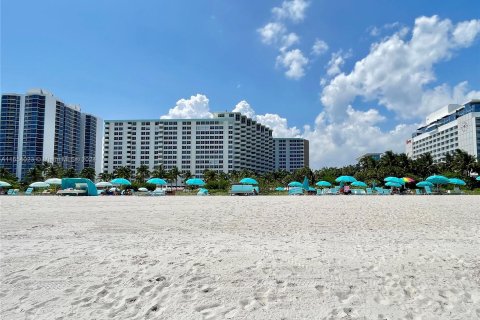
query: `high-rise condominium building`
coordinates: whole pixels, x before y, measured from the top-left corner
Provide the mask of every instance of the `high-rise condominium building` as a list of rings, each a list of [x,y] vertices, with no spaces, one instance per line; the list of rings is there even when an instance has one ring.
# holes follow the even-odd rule
[[[196,176],[202,176],[204,171],[208,169],[225,173],[247,169],[260,173],[274,170],[275,164],[274,140],[271,129],[239,113],[233,112],[215,113],[213,118],[201,119],[158,119],[136,120],[105,120],[104,160],[104,171],[110,173],[121,166],[127,166],[133,171],[141,165],[147,165],[151,171],[158,166],[162,165],[166,171],[176,166],[182,172],[187,171]],[[308,152],[306,152],[307,160],[303,162],[308,164]]]
[[[285,170],[291,172],[301,168],[309,166],[309,141],[304,139],[296,138],[274,138],[275,154],[275,170]]]
[[[21,180],[28,171],[36,165],[45,161],[58,164],[65,168],[73,168],[79,171],[85,167],[94,167],[97,173],[102,171],[102,123],[100,119],[89,114],[82,113],[78,106],[66,104],[52,94],[40,89],[33,89],[24,94],[2,94],[0,113],[0,167],[6,168]]]
[[[418,158],[422,154],[431,153],[435,162],[440,162],[444,161],[446,153],[451,153],[456,149],[461,149],[474,156],[480,159],[480,99],[474,99],[462,105],[450,104],[427,116],[426,121],[426,125],[419,128],[412,134],[412,138],[406,141],[406,151],[407,155],[414,159]]]

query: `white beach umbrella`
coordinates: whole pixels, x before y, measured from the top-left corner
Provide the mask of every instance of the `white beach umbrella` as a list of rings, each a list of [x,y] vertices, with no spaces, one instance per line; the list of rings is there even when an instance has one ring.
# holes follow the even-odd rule
[[[4,181],[0,181],[0,187],[9,187],[12,185]]]
[[[44,182],[50,185],[60,185],[62,184],[62,180],[58,178],[52,178],[48,179]]]
[[[96,185],[96,187],[112,187],[113,185],[112,183],[103,181],[102,182],[98,182]]]
[[[41,181],[39,182],[35,182],[29,185],[29,187],[36,188],[47,188],[51,185],[45,182],[41,182]]]

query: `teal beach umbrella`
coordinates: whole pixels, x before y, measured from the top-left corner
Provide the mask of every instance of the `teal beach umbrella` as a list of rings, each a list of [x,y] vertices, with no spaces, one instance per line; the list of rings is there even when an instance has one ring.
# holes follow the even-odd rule
[[[367,187],[367,184],[361,181],[356,181],[351,184],[351,185],[357,187]]]
[[[335,181],[338,183],[349,183],[354,182],[357,180],[352,176],[342,176],[338,177]]]
[[[386,183],[385,186],[400,188],[403,185],[397,182],[390,181]]]
[[[331,187],[331,183],[327,181],[320,181],[316,183],[316,186],[323,187]]]
[[[152,178],[147,181],[148,184],[161,185],[167,185],[167,183],[164,179],[158,178]]]
[[[415,185],[418,187],[423,187],[423,188],[428,186],[429,187],[433,187],[433,184],[430,182],[426,181],[423,181],[419,182]]]
[[[204,186],[205,184],[205,183],[202,179],[196,178],[187,179],[185,183],[190,186]]]
[[[302,183],[295,181],[293,181],[289,183],[288,186],[291,187],[303,187]]]
[[[132,183],[128,180],[123,178],[117,178],[110,181],[112,184],[113,185],[126,186],[130,186],[131,184]]]
[[[462,180],[457,178],[451,178],[450,180],[449,178],[449,183],[455,185],[465,186],[466,185],[465,181]]]
[[[240,183],[245,184],[254,185],[258,185],[258,183],[255,179],[247,177],[248,178],[244,178],[240,180]]]

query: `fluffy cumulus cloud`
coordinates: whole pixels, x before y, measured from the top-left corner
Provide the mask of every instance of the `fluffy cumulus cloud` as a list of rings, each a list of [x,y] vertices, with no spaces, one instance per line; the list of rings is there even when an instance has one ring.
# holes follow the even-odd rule
[[[316,39],[313,46],[312,47],[312,54],[316,56],[319,56],[323,54],[328,51],[329,47],[327,43],[325,41],[318,39]]]
[[[254,110],[247,101],[243,100],[244,101],[239,102],[232,111],[235,112],[239,112],[257,121],[262,124],[267,126],[273,130],[273,137],[300,137],[300,130],[295,127],[289,127],[288,123],[286,118],[282,118],[279,114],[274,114],[256,115]]]
[[[299,22],[304,20],[306,10],[309,5],[309,2],[304,0],[287,0],[282,2],[282,5],[279,7],[274,7],[272,10],[273,14],[279,19],[288,19],[294,22]]]
[[[161,116],[162,119],[200,118],[210,118],[213,116],[209,109],[209,100],[204,94],[198,94],[189,98],[191,99],[181,99],[177,101],[175,106],[170,109],[169,110],[168,114]]]
[[[360,98],[366,101],[375,101],[393,112],[402,119],[413,119],[424,116],[447,102],[456,101],[460,102],[477,93],[469,90],[466,83],[462,83],[451,88],[444,84],[431,88],[436,79],[433,68],[435,64],[450,59],[457,50],[471,46],[480,32],[480,20],[463,21],[455,25],[448,19],[441,20],[438,16],[417,18],[409,39],[407,39],[408,29],[404,28],[379,42],[372,45],[369,54],[357,62],[350,73],[339,73],[324,87],[321,96],[321,100],[326,109],[329,117],[335,121],[339,121],[347,117],[346,106],[352,103],[355,99]],[[441,105],[432,103],[442,100]],[[441,99],[436,98],[438,94]]]
[[[275,46],[279,51],[276,61],[276,65],[284,68],[286,77],[292,79],[299,79],[303,77],[305,73],[305,67],[309,61],[304,55],[302,51],[298,48],[291,50],[288,49],[300,42],[300,38],[295,32],[289,32],[285,24],[289,21],[298,22],[302,21],[305,17],[305,13],[310,3],[304,0],[285,0],[280,7],[274,7],[272,10],[274,17],[273,21],[268,22],[267,24],[257,30],[263,43],[267,45]],[[321,54],[327,45],[323,41],[317,40],[313,50],[314,54]]]
[[[327,70],[327,75],[331,77],[332,77],[340,73],[341,73],[341,69],[345,62],[350,56],[351,58],[351,52],[345,53],[344,54],[342,50],[339,50],[338,52],[332,53],[331,58],[328,63],[326,68]]]
[[[305,75],[305,68],[309,61],[303,54],[301,50],[297,49],[295,49],[288,51],[284,50],[277,58],[277,65],[285,69],[285,73],[286,77],[292,79],[297,80],[301,78]]]

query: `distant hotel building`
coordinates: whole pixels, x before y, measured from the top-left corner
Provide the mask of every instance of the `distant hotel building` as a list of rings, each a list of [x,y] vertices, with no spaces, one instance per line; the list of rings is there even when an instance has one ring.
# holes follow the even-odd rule
[[[73,168],[79,171],[86,167],[94,167],[97,173],[102,171],[101,165],[102,133],[102,124],[101,119],[81,112],[78,106],[66,104],[52,94],[40,89],[33,89],[24,94],[2,94],[0,113],[0,166],[7,169],[21,179],[25,176],[28,171],[36,165],[45,161],[58,164],[65,168]]]
[[[296,138],[274,138],[275,152],[275,170],[285,170],[291,172],[301,168],[309,166],[309,141],[304,139]]]
[[[426,125],[418,129],[412,134],[412,138],[406,141],[406,152],[408,156],[414,159],[425,153],[431,153],[435,162],[440,162],[444,161],[446,153],[451,153],[456,149],[461,149],[474,156],[480,159],[480,99],[473,99],[463,105],[450,104],[427,116],[426,121]]]
[[[356,158],[357,162],[361,160],[362,158],[369,157],[376,161],[380,160],[380,159],[383,154],[384,153],[366,153]]]
[[[136,120],[105,120],[104,158],[104,171],[111,173],[116,169],[123,166],[127,166],[133,171],[141,165],[147,165],[151,171],[162,164],[165,170],[169,170],[176,166],[181,172],[190,171],[192,175],[202,176],[205,169],[226,173],[246,169],[260,173],[275,170],[275,145],[271,129],[237,112],[215,113],[213,118],[197,119],[158,119]],[[308,164],[308,153],[303,152],[303,164]]]

